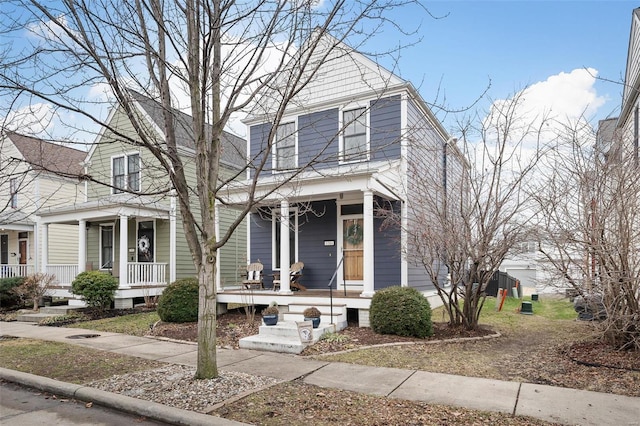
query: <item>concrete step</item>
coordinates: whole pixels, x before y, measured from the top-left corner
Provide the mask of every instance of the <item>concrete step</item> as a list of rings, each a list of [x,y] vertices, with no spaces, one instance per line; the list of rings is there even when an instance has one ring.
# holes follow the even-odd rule
[[[258,335],[250,336],[240,339],[239,344],[240,348],[286,353],[299,354],[307,346],[318,341],[323,334],[335,331],[335,326],[328,324],[321,324],[317,329],[312,329],[313,339],[311,343],[302,343],[298,335],[298,325],[293,321],[280,321],[274,326],[268,326],[264,325],[260,326]]]
[[[46,318],[59,316],[68,314],[73,311],[80,309],[82,307],[70,307],[66,305],[60,305],[62,306],[45,307],[41,307],[38,312],[26,311],[17,316],[16,320],[20,322],[34,322],[36,323]]]
[[[303,321],[304,317],[303,313],[306,308],[313,306],[317,308],[321,313],[321,324],[335,324],[338,331],[347,327],[347,320],[346,305],[342,304],[333,304],[333,310],[330,304],[313,304],[293,303],[288,305],[289,312],[283,313],[283,319],[286,321]]]

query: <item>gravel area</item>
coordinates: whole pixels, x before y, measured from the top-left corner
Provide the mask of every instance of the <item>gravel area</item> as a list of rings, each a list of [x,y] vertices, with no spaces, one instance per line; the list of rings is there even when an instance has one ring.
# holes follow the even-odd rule
[[[107,379],[88,383],[89,386],[105,391],[116,393],[158,403],[177,408],[205,413],[209,412],[218,404],[240,395],[244,395],[277,384],[278,380],[269,377],[255,376],[237,372],[221,372],[218,378],[209,380],[194,380],[195,368],[181,365],[171,365],[157,369],[121,375],[113,376]]]

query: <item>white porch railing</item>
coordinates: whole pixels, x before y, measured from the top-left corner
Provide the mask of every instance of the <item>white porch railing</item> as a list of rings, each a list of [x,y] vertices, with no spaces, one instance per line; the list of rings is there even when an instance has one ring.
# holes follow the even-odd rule
[[[26,277],[27,275],[35,273],[35,265],[16,264],[10,265],[6,264],[2,264],[0,267],[0,278],[19,277]]]
[[[55,275],[56,279],[54,280],[54,284],[57,285],[70,286],[73,281],[78,274],[78,264],[50,264],[46,266],[46,273],[51,275]]]
[[[137,263],[127,263],[127,285],[167,285],[166,277],[167,263],[152,263],[141,262]]]

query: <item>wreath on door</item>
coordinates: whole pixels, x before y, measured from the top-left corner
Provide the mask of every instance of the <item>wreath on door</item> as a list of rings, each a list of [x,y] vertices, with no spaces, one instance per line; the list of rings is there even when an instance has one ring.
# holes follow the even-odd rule
[[[344,235],[344,240],[348,243],[352,245],[358,245],[362,242],[363,238],[363,230],[361,224],[355,223],[346,228]]]
[[[146,254],[149,252],[150,246],[150,242],[148,237],[147,236],[143,236],[139,238],[138,243],[138,251],[142,254]]]

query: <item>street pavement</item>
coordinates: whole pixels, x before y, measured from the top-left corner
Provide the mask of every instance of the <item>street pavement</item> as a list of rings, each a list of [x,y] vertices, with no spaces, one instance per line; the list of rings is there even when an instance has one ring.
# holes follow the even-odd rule
[[[530,416],[547,421],[579,425],[611,425],[640,426],[640,398],[540,385],[382,367],[373,367],[313,360],[294,355],[248,350],[218,349],[217,359],[220,370],[235,371],[272,377],[284,381],[300,379],[309,384],[382,396]],[[69,343],[122,354],[171,363],[195,366],[197,357],[197,346],[191,344],[96,331],[53,327],[39,327],[28,323],[1,322],[0,335],[31,338]],[[163,406],[78,385],[67,384],[36,376],[0,368],[0,378],[51,392],[58,392],[83,400],[89,400],[127,412],[133,412],[145,417],[176,424],[211,424],[230,425],[239,423],[197,413]],[[68,338],[80,334],[97,334],[97,337],[81,339]]]

